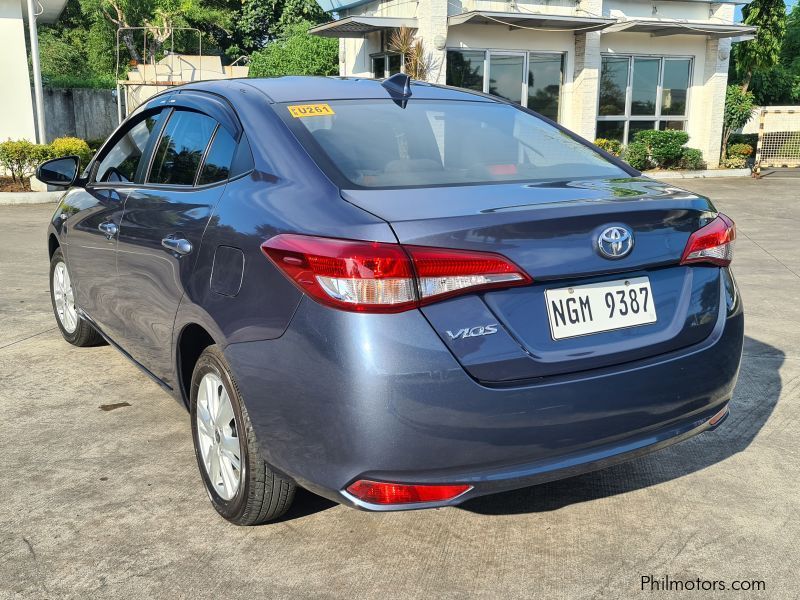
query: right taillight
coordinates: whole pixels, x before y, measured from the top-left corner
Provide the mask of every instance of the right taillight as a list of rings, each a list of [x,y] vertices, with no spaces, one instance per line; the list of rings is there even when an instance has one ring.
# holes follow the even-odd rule
[[[722,266],[729,266],[733,257],[733,243],[736,236],[735,223],[728,217],[720,212],[716,219],[693,233],[690,237],[683,252],[680,264],[707,263]]]
[[[503,256],[492,253],[352,240],[346,240],[291,234],[280,234],[263,243],[262,250],[283,273],[301,289],[321,303],[345,310],[360,312],[400,312],[458,294],[491,288],[528,284],[532,280],[524,271]]]

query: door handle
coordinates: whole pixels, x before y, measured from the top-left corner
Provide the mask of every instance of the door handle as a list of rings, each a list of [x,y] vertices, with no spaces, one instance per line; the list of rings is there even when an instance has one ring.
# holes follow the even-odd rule
[[[170,237],[166,237],[162,239],[161,243],[163,247],[180,255],[185,255],[190,253],[193,248],[191,242],[185,239]]]
[[[112,222],[103,222],[98,225],[98,229],[104,234],[109,241],[118,233],[118,228],[116,224]]]

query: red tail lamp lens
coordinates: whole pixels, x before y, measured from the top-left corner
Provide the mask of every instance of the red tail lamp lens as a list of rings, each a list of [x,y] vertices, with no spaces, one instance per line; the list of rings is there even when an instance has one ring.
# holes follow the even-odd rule
[[[722,266],[727,266],[731,263],[733,256],[733,243],[736,237],[736,230],[734,222],[724,214],[720,213],[717,218],[707,225],[696,231],[691,235],[683,252],[680,264],[707,263]]]
[[[359,480],[349,486],[347,490],[351,495],[367,503],[384,505],[440,502],[454,499],[472,488],[470,485],[420,485],[370,481],[371,480]]]
[[[526,284],[531,281],[530,277],[507,259],[497,254],[385,243],[345,240],[289,234],[280,234],[262,244],[262,250],[295,284],[321,303],[346,310],[368,312],[398,312],[460,293],[481,289]]]

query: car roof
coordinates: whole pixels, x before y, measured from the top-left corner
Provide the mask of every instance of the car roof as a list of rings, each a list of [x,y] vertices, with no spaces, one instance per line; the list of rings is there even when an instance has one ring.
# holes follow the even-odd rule
[[[262,92],[270,101],[278,103],[287,102],[300,102],[321,100],[372,99],[391,99],[389,91],[381,85],[382,81],[368,78],[303,76],[285,76],[272,78],[253,78],[226,80],[232,84],[245,84]],[[464,100],[497,102],[493,99],[481,93],[449,87],[439,86],[412,80],[411,85],[412,98],[421,99]],[[192,89],[204,90],[204,83],[187,85]]]

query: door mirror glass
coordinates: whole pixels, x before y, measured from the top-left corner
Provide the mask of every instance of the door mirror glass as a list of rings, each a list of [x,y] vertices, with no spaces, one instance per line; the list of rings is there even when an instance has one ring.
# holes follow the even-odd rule
[[[76,156],[67,156],[46,161],[37,167],[36,178],[48,185],[63,187],[67,187],[73,184],[78,176],[80,165],[80,159]]]

